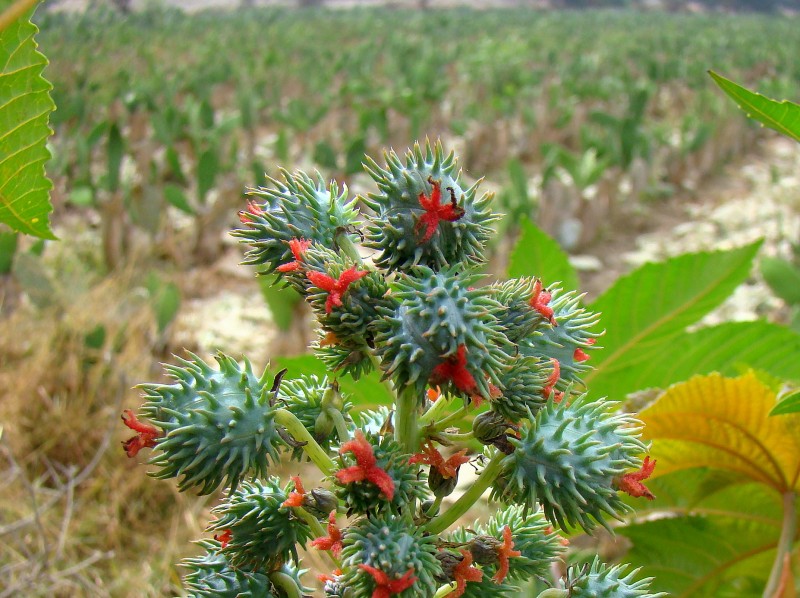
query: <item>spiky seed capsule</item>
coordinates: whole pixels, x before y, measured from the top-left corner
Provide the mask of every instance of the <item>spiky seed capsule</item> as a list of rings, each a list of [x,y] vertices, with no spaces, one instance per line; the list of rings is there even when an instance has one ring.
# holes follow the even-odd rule
[[[571,566],[567,574],[567,586],[570,590],[570,595],[579,598],[658,598],[668,595],[663,592],[652,593],[649,588],[653,578],[647,578],[636,581],[635,577],[639,570],[638,568],[626,574],[627,565],[607,566],[600,561],[596,555],[591,566]]]
[[[461,377],[443,375],[434,383],[442,385],[442,390],[470,398],[476,395],[485,398],[490,397],[489,380],[496,380],[504,365],[502,360],[505,356],[501,348],[509,344],[493,315],[500,307],[486,290],[470,288],[480,280],[480,275],[461,272],[455,268],[447,268],[437,273],[425,267],[419,267],[412,272],[398,277],[392,287],[392,294],[400,306],[395,310],[380,310],[384,317],[377,325],[376,347],[385,375],[391,378],[400,390],[413,386],[420,401],[424,401],[426,387],[440,368],[461,369]]]
[[[550,362],[544,362],[537,357],[518,355],[508,359],[510,364],[507,370],[500,373],[498,386],[501,394],[492,401],[491,409],[514,423],[527,417],[531,414],[535,415],[544,405],[547,399],[544,395],[544,391],[551,368]]]
[[[367,171],[378,185],[379,193],[363,198],[367,206],[376,212],[376,216],[369,220],[366,229],[365,245],[379,252],[373,259],[377,265],[390,271],[407,270],[418,265],[428,266],[436,270],[451,265],[468,265],[483,261],[484,247],[492,232],[488,225],[496,219],[489,206],[491,195],[477,195],[477,184],[465,189],[460,179],[460,174],[454,154],[445,155],[440,143],[422,148],[417,143],[407,155],[405,165],[393,151],[385,155],[386,165],[384,169],[369,158],[365,164]]]
[[[417,579],[412,586],[396,595],[402,598],[420,598],[433,596],[436,591],[435,577],[442,572],[436,557],[435,537],[423,535],[419,527],[415,526],[409,517],[387,516],[383,515],[358,520],[355,524],[349,527],[345,535],[342,556],[344,573],[342,583],[358,598],[371,596],[376,584],[372,576],[358,565],[366,565],[383,571],[391,579],[399,579],[410,570]]]
[[[568,404],[549,402],[524,429],[520,439],[510,439],[516,450],[502,461],[504,469],[493,487],[493,495],[507,503],[520,504],[532,509],[539,502],[548,520],[562,528],[580,525],[589,533],[599,524],[608,527],[604,515],[617,518],[631,510],[620,498],[614,486],[614,478],[629,469],[638,468],[642,462],[639,456],[647,449],[638,437],[642,425],[629,414],[613,414],[603,401],[592,402],[582,394]]]
[[[220,353],[215,357],[220,367],[217,371],[197,356],[190,361],[182,360],[182,366],[166,366],[167,371],[178,380],[173,385],[151,384],[142,385],[148,399],[140,411],[165,432],[165,436],[159,440],[150,463],[159,468],[150,475],[159,478],[182,477],[178,489],[197,488],[200,494],[211,493],[225,483],[235,489],[242,476],[249,472],[261,476],[266,475],[269,462],[276,459],[281,441],[274,422],[275,407],[271,406],[267,371],[260,378],[255,376],[248,360],[241,366],[229,356]]]
[[[181,564],[189,570],[184,579],[184,583],[190,598],[280,598],[281,594],[277,593],[267,575],[262,572],[244,567],[233,567],[221,551],[220,543],[214,540],[202,540],[198,542],[207,552],[201,556],[184,559]]]
[[[234,566],[250,567],[270,571],[279,568],[291,558],[298,563],[297,545],[304,546],[312,534],[306,523],[292,515],[291,508],[282,506],[287,499],[288,491],[281,488],[276,477],[265,480],[246,481],[224,501],[210,511],[218,517],[207,527],[210,532],[223,532],[230,529],[230,539],[222,552]]]

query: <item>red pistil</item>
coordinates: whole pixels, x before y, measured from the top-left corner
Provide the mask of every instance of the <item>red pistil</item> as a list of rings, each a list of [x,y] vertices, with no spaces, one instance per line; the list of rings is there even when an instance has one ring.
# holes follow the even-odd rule
[[[441,220],[452,222],[461,218],[465,213],[463,208],[458,206],[454,191],[452,187],[448,187],[451,198],[449,203],[441,206],[441,183],[429,177],[428,182],[432,187],[432,191],[430,197],[426,196],[424,192],[419,194],[418,198],[420,205],[425,211],[420,217],[415,226],[415,232],[424,227],[425,231],[421,242],[424,243],[430,240],[437,229],[438,225]]]
[[[483,572],[479,569],[472,566],[473,558],[471,553],[467,550],[460,550],[463,559],[453,570],[453,577],[457,584],[456,589],[448,595],[451,598],[457,598],[463,595],[466,589],[466,583],[470,581],[477,582],[482,580]]]
[[[438,385],[435,389],[431,388],[427,390],[427,397],[430,402],[434,403],[441,395],[441,390]]]
[[[493,577],[494,582],[501,583],[507,575],[509,570],[509,558],[521,556],[521,552],[513,550],[514,546],[510,526],[506,525],[503,531],[503,536],[504,542],[502,546],[498,547],[497,553],[499,564],[497,572]]]
[[[226,548],[229,543],[232,539],[232,529],[225,529],[221,534],[217,535],[215,533],[214,538],[215,540],[219,541],[222,549]]]
[[[470,395],[479,407],[482,398],[477,392],[477,385],[474,377],[466,368],[466,346],[463,344],[458,347],[456,354],[446,357],[444,361],[433,369],[430,381],[433,385],[442,382],[451,381],[457,389]]]
[[[242,224],[247,224],[253,222],[252,216],[258,216],[263,215],[264,211],[256,202],[252,200],[248,200],[247,206],[247,210],[242,210],[237,213]]]
[[[322,583],[329,582],[335,582],[338,577],[342,575],[341,569],[336,569],[330,574],[320,574],[316,576]]]
[[[563,546],[568,546],[570,543],[568,539],[560,536],[559,539],[559,543]],[[548,526],[545,530],[546,535],[547,534],[552,534],[556,533],[554,527],[552,526]]]
[[[414,572],[413,568],[409,569],[402,577],[398,579],[390,580],[388,575],[381,570],[365,564],[359,564],[359,568],[365,571],[371,575],[375,581],[376,585],[371,598],[389,598],[391,595],[400,593],[412,586],[418,579],[412,576]]]
[[[334,557],[338,558],[342,549],[342,535],[336,526],[336,512],[334,509],[329,515],[329,522],[327,526],[328,536],[315,539],[311,542],[311,546],[321,550],[328,550],[332,551]]]
[[[293,491],[289,493],[287,500],[280,506],[287,507],[302,507],[305,496],[305,491],[299,476],[291,476],[295,486]]]
[[[127,427],[137,432],[137,435],[123,442],[123,447],[128,457],[135,457],[141,449],[147,447],[151,448],[156,446],[156,441],[161,435],[159,429],[153,425],[139,421],[132,409],[123,410],[122,419]]]
[[[390,502],[393,498],[395,489],[393,480],[386,471],[378,466],[374,454],[372,445],[367,441],[361,431],[356,431],[354,439],[344,443],[340,449],[340,455],[351,451],[356,459],[357,465],[336,472],[337,479],[344,484],[368,480],[377,486]]]
[[[587,360],[591,357],[580,348],[576,348],[573,354],[573,360],[577,362],[582,362]],[[595,344],[596,340],[595,338],[591,338],[586,341],[590,346]]]
[[[534,285],[533,293],[529,302],[529,305],[539,313],[543,317],[549,321],[553,326],[557,325],[554,315],[554,311],[548,304],[552,297],[552,293],[543,289],[541,281],[537,279]]]
[[[323,273],[311,271],[307,273],[308,279],[316,286],[322,290],[328,292],[328,295],[325,307],[326,313],[330,313],[334,306],[339,307],[342,305],[342,295],[347,289],[349,285],[367,275],[369,271],[358,271],[356,265],[343,272],[339,278],[335,279]]]
[[[549,398],[551,394],[553,394],[555,385],[556,385],[560,377],[560,364],[558,360],[554,358],[551,358],[551,362],[553,366],[553,371],[546,381],[545,385],[542,390],[542,393],[545,398]],[[560,400],[558,391],[555,391],[555,398],[559,403]]]
[[[428,465],[437,469],[444,479],[449,479],[455,477],[460,466],[470,460],[466,455],[467,449],[463,449],[445,460],[438,450],[433,445],[429,439],[421,452],[414,455],[409,459],[409,463],[420,463]]]
[[[651,460],[649,456],[646,456],[641,466],[640,470],[624,474],[616,482],[617,488],[635,498],[644,497],[650,500],[656,499],[652,493],[641,481],[650,477],[654,470],[656,464],[656,460]]]
[[[288,243],[291,251],[295,259],[294,261],[278,266],[277,270],[282,273],[294,271],[300,268],[304,253],[311,246],[312,241],[299,238],[293,238]]]

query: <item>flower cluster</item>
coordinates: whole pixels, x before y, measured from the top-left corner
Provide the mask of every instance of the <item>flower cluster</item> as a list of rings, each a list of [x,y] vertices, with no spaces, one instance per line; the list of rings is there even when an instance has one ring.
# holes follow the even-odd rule
[[[378,190],[356,201],[345,188],[305,174],[282,171],[283,180],[268,179],[269,187],[255,190],[233,234],[249,246],[245,262],[304,295],[316,316],[320,337],[314,348],[329,373],[325,378],[267,368],[262,375],[222,354],[216,368],[194,355],[167,369],[173,384],[143,384],[146,401],[137,414],[127,409],[122,420],[137,434],[123,444],[130,458],[149,448],[155,477],[178,479],[179,489],[211,493],[227,485],[229,493],[213,508],[203,557],[187,559],[186,587],[193,596],[225,595],[298,596],[304,593],[299,567],[303,551],[315,551],[329,560],[329,569],[318,572],[324,595],[354,598],[514,595],[521,581],[548,578],[565,545],[554,529],[607,527],[630,508],[618,493],[653,499],[645,483],[655,464],[639,439],[640,425],[632,416],[615,412],[604,402],[587,399],[581,377],[588,369],[600,335],[597,315],[583,308],[580,295],[534,277],[495,282],[479,272],[497,215],[490,210],[490,196],[465,183],[453,155],[445,153],[440,144],[416,145],[403,159],[390,151],[383,166],[368,158],[366,167]],[[389,404],[354,415],[342,382],[372,374],[381,377]],[[586,577],[570,584],[627,584],[641,596],[649,597],[649,581],[636,582],[596,563]],[[488,521],[461,528],[456,523],[484,493],[501,503]],[[284,486],[274,474],[275,462],[295,459],[297,474]],[[468,468],[479,474],[467,489],[457,493],[459,477]],[[550,580],[555,588],[564,587],[565,580]]]

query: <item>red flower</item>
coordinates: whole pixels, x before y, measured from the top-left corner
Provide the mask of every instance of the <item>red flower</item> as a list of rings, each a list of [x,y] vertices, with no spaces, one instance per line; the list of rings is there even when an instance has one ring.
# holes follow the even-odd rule
[[[483,574],[481,570],[472,566],[473,558],[472,554],[467,550],[462,549],[461,552],[463,559],[453,570],[454,580],[457,584],[456,590],[447,595],[451,598],[457,598],[463,595],[466,590],[466,583],[470,581],[481,581]]]
[[[582,362],[587,360],[591,357],[580,348],[576,348],[573,354],[573,360],[577,362]],[[586,342],[590,345],[594,345],[596,341],[596,338],[591,338]]]
[[[247,206],[247,210],[243,210],[238,212],[239,218],[242,224],[247,224],[253,222],[252,216],[258,216],[263,215],[264,211],[256,202],[252,200],[248,200]]]
[[[500,584],[504,580],[508,573],[509,569],[509,558],[521,556],[521,552],[513,550],[514,546],[510,527],[506,525],[503,531],[504,544],[497,549],[497,554],[499,562],[497,573],[493,576],[493,580]]]
[[[431,388],[427,390],[427,397],[430,402],[434,403],[441,395],[441,390],[438,385],[435,389]]]
[[[450,457],[446,461],[429,439],[422,453],[418,453],[412,456],[409,461],[411,463],[421,463],[429,465],[437,469],[444,479],[449,479],[457,476],[457,470],[462,464],[467,463],[470,459],[466,455],[467,449],[463,449]]]
[[[321,550],[329,550],[333,552],[334,557],[338,558],[342,549],[342,535],[336,526],[336,512],[334,509],[329,515],[329,522],[327,526],[328,536],[315,539],[311,542],[311,546]]]
[[[277,270],[282,273],[294,271],[300,268],[303,256],[306,250],[312,245],[312,241],[299,238],[293,238],[288,243],[291,251],[295,259],[294,261],[278,266]]]
[[[548,304],[552,298],[552,294],[546,290],[543,290],[541,280],[537,279],[534,285],[533,293],[529,302],[529,305],[539,313],[543,317],[549,321],[553,326],[557,325],[554,315],[554,311]]]
[[[466,346],[463,344],[458,347],[456,354],[447,356],[444,361],[433,369],[430,380],[432,384],[436,384],[451,381],[457,389],[470,395],[479,407],[482,397],[477,392],[477,385],[474,377],[466,368]]]
[[[307,277],[313,284],[322,290],[329,292],[325,307],[326,313],[330,313],[334,306],[339,307],[342,305],[342,295],[347,289],[349,285],[367,275],[369,271],[358,271],[355,265],[342,273],[338,280],[319,272],[308,272]]]
[[[656,499],[652,493],[641,481],[650,477],[654,470],[656,464],[656,460],[651,460],[649,456],[646,456],[639,471],[623,474],[616,482],[617,488],[635,498],[644,497],[650,500]]]
[[[356,431],[355,439],[344,443],[340,449],[340,455],[351,451],[356,459],[357,465],[336,472],[337,479],[344,484],[366,480],[375,484],[390,502],[393,498],[395,489],[393,480],[386,471],[378,466],[374,454],[372,445],[367,441],[361,431]]]
[[[156,446],[156,440],[162,435],[158,428],[151,424],[144,423],[138,420],[135,414],[132,410],[128,409],[123,411],[122,420],[127,427],[137,432],[137,435],[122,443],[128,457],[134,457],[143,448],[147,447],[151,448]]]
[[[224,549],[232,539],[232,529],[225,529],[222,533],[218,535],[214,534],[214,539],[220,542],[221,548]]]
[[[545,398],[549,398],[553,391],[560,377],[560,364],[558,360],[554,358],[551,358],[551,362],[553,367],[553,371],[546,381],[545,385],[542,390],[542,393]],[[555,395],[556,402],[560,402],[561,398],[556,390]],[[560,396],[564,396],[562,392]]]
[[[370,574],[376,582],[376,587],[373,592],[372,598],[388,598],[394,594],[398,594],[410,587],[417,581],[417,578],[412,576],[414,569],[410,569],[399,579],[390,580],[387,574],[381,570],[365,564],[359,564],[360,568]]]
[[[316,576],[320,581],[324,583],[329,581],[331,582],[335,582],[337,577],[342,575],[341,569],[336,569],[330,574],[320,574]]]
[[[287,500],[282,503],[281,507],[302,507],[305,496],[305,491],[299,476],[291,476],[295,486],[294,490],[288,494]]]
[[[425,211],[420,217],[415,226],[415,232],[424,227],[425,231],[421,242],[424,243],[430,240],[437,229],[438,225],[441,220],[452,222],[461,218],[464,214],[464,209],[458,206],[454,191],[452,187],[448,187],[451,197],[450,203],[441,206],[441,183],[429,177],[428,182],[432,187],[432,191],[430,197],[426,196],[425,193],[420,193],[418,198],[420,205]]]

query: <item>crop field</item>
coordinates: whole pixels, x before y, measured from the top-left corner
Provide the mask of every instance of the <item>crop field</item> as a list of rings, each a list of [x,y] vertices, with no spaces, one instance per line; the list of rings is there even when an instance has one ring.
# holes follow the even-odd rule
[[[225,350],[237,355],[254,343],[272,360],[303,351],[312,337],[307,312],[291,290],[277,290],[231,270],[244,252],[227,233],[241,223],[236,213],[247,208],[245,191],[281,177],[281,169],[314,171],[348,186],[354,195],[372,190],[362,162],[366,153],[380,162],[384,151],[436,140],[457,154],[469,184],[485,176],[484,188],[495,193],[499,235],[489,248],[489,272],[504,272],[527,218],[535,222],[569,254],[602,253],[610,240],[652,229],[677,202],[697,197],[717,183],[725,167],[757,156],[770,133],[747,119],[708,77],[709,69],[773,98],[800,98],[800,21],[795,17],[642,13],[629,11],[418,10],[339,10],[242,9],[192,14],[156,8],[124,16],[106,9],[77,14],[37,13],[38,45],[51,62],[45,71],[55,104],[47,175],[54,181],[52,225],[59,242],[12,237],[1,231],[0,267],[0,596],[169,596],[181,593],[180,559],[198,552],[189,542],[202,536],[217,495],[198,497],[145,475],[145,466],[127,458],[118,443],[127,437],[118,415],[141,404],[137,382],[163,379],[159,364],[191,350],[206,356],[220,346],[219,336],[178,334],[178,321],[185,306],[225,290],[241,297],[253,329],[232,331]],[[746,597],[759,595],[753,587],[733,584]],[[215,328],[201,315],[191,326]],[[598,547],[579,538],[574,545],[592,550]],[[316,569],[318,556],[311,554],[306,566]],[[751,569],[771,565],[762,558]]]

